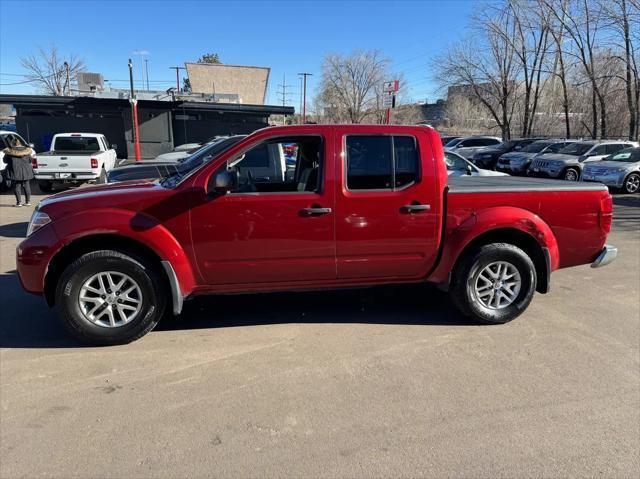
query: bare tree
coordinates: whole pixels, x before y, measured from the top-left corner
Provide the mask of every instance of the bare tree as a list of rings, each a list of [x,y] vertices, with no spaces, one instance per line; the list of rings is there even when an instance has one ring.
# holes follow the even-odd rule
[[[549,25],[550,15],[548,10],[533,8],[533,4],[524,0],[507,0],[506,5],[487,7],[490,16],[485,19],[486,28],[499,37],[512,48],[519,64],[519,86],[523,93],[520,109],[522,114],[521,125],[523,138],[529,136],[532,129],[541,92],[543,67],[549,48]],[[491,10],[496,11],[492,16]]]
[[[599,82],[602,73],[596,70],[596,45],[601,35],[605,18],[603,12],[602,6],[589,0],[544,0],[545,5],[557,20],[561,22],[567,35],[572,41],[573,49],[566,53],[575,56],[583,68],[591,89],[592,124],[590,130],[592,138],[596,138],[598,130],[598,105],[600,108],[600,134],[604,139],[607,135],[606,121],[607,115],[607,105],[606,100],[600,88]]]
[[[347,57],[341,54],[330,54],[325,57],[322,66],[322,76],[318,98],[318,103],[323,105],[326,114],[335,121],[345,121],[351,123],[361,123],[366,116],[379,108],[381,102],[379,89],[384,81],[388,78],[388,68],[389,62],[379,51],[373,50],[371,51],[356,51]]]
[[[632,140],[638,137],[640,125],[638,125],[640,116],[639,112],[640,86],[638,64],[639,48],[637,36],[640,29],[640,2],[636,0],[599,0],[605,16],[609,19],[614,35],[613,44],[621,51],[620,58],[624,64],[624,73],[623,80],[625,85],[626,105],[629,113],[628,124],[628,137]],[[631,32],[636,31],[635,39]]]
[[[475,36],[452,47],[442,55],[435,58],[433,63],[436,81],[443,86],[453,86],[466,91],[485,107],[500,129],[503,139],[511,139],[511,122],[516,104],[517,82],[519,66],[512,38],[516,36],[516,26],[511,15],[503,9],[473,19],[472,25],[476,32]]]
[[[64,57],[60,55],[56,46],[52,45],[49,49],[39,48],[38,54],[33,54],[21,59],[21,63],[27,72],[26,78],[39,86],[43,92],[57,96],[62,96],[69,93],[71,80],[75,78],[76,74],[85,68],[84,60],[74,55]]]

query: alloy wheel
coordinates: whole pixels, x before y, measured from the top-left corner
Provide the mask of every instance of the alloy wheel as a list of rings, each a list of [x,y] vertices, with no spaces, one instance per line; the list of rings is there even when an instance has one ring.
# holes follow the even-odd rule
[[[137,317],[142,308],[142,294],[139,285],[129,276],[121,272],[109,271],[95,274],[85,281],[80,290],[78,301],[79,308],[85,319],[99,326],[111,328],[122,326],[131,322]]]
[[[517,268],[511,263],[504,261],[499,261],[491,263],[484,267],[476,277],[473,292],[477,300],[484,306],[491,309],[497,310],[505,308],[509,306],[515,301],[519,294],[522,286],[522,281],[521,276]]]

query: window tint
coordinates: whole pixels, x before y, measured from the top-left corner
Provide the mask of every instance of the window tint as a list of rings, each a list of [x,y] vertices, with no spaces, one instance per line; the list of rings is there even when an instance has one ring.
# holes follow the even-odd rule
[[[321,164],[323,160],[322,137],[290,137],[266,141],[248,150],[242,155],[228,163],[228,169],[237,171],[239,180],[238,188],[233,192],[237,193],[256,192],[311,192],[318,191],[321,186]]]
[[[242,167],[247,168],[268,168],[269,164],[269,154],[267,144],[262,144],[246,152],[244,160],[242,162]]]
[[[461,157],[452,154],[448,152],[445,152],[445,162],[449,171],[467,171],[467,163]]]
[[[479,145],[481,146],[485,146],[496,145],[500,143],[500,141],[495,139],[487,138],[485,139],[480,139],[479,141]]]
[[[55,150],[62,151],[81,151],[92,152],[100,150],[99,144],[97,138],[93,137],[58,137],[55,142]]]
[[[374,189],[390,189],[392,185],[392,153],[390,136],[348,136],[346,141],[347,157],[347,188],[351,190]]]
[[[592,152],[593,155],[603,155],[607,153],[607,146],[609,145],[600,145],[596,147]]]
[[[373,136],[348,136],[346,142],[347,180],[347,188],[351,190],[389,189],[398,189],[417,181],[419,158],[415,138],[408,136]]]
[[[418,178],[418,167],[419,161],[418,152],[416,146],[415,138],[408,136],[393,136],[395,163],[395,187],[400,188],[415,182]]]
[[[606,153],[608,154],[612,154],[617,152],[621,150],[626,146],[622,144],[608,144],[610,145],[606,145]]]
[[[26,143],[18,136],[14,134],[11,134],[10,136],[13,144],[15,145],[24,146],[22,147],[26,146]]]

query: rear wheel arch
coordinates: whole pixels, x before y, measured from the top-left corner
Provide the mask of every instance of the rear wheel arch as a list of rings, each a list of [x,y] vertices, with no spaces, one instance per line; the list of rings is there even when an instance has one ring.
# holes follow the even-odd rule
[[[99,250],[112,250],[143,259],[156,266],[169,289],[169,279],[161,264],[162,258],[153,250],[139,241],[123,236],[108,234],[97,234],[79,238],[66,245],[57,252],[50,262],[45,276],[44,295],[48,305],[52,307],[55,303],[55,293],[58,281],[67,266],[85,254]]]
[[[452,271],[453,272],[470,256],[478,252],[483,246],[495,243],[504,243],[513,245],[524,251],[531,259],[536,269],[537,281],[537,285],[536,290],[541,293],[547,293],[550,287],[549,278],[551,268],[550,259],[543,246],[531,235],[517,228],[500,228],[488,231],[479,235],[466,244],[456,259]]]

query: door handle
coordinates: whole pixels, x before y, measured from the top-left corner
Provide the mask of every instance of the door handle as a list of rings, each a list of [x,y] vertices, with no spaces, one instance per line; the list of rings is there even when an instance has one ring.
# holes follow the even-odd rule
[[[427,211],[430,210],[431,205],[427,204],[411,204],[409,205],[405,205],[402,207],[402,211],[408,213]]]
[[[304,208],[299,212],[303,216],[311,216],[322,215],[327,214],[332,212],[331,208],[316,207],[313,207],[309,208]]]

